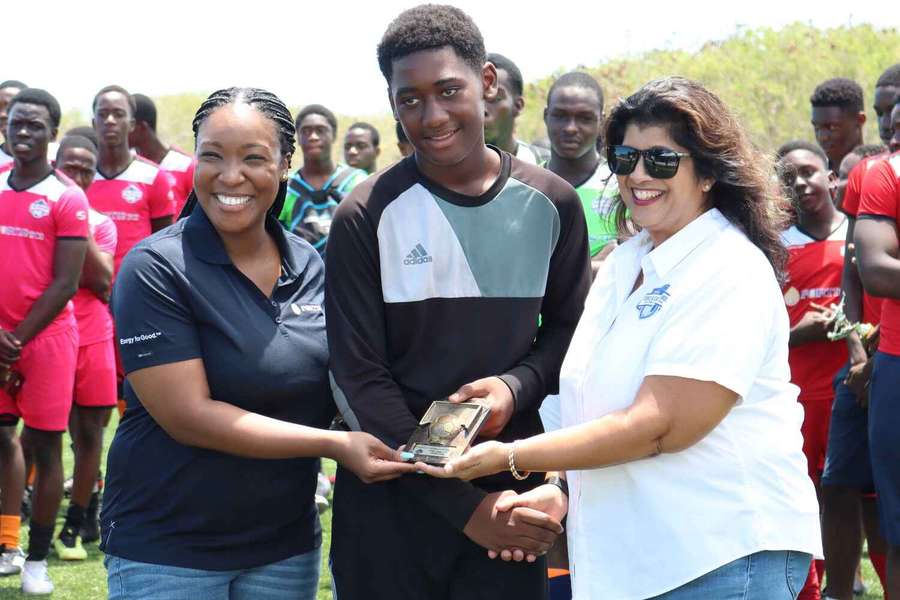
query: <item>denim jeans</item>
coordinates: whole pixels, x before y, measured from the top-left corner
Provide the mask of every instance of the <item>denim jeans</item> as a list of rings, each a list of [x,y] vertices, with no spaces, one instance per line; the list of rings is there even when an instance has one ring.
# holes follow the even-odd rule
[[[315,600],[318,584],[321,548],[309,552],[286,559],[282,561],[249,569],[225,571],[213,571],[144,563],[107,555],[104,560],[108,575],[109,600]]]
[[[762,551],[740,558],[714,570],[680,587],[655,597],[650,600],[695,600],[699,599],[734,600],[795,600],[807,579],[812,558],[809,554],[792,551]]]

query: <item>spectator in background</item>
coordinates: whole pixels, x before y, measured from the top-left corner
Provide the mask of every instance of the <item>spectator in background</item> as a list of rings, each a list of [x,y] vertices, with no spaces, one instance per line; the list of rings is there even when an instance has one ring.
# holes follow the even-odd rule
[[[162,142],[157,133],[157,109],[152,99],[142,94],[136,93],[132,95],[135,101],[135,125],[128,137],[129,146],[141,156],[157,164],[170,176],[173,198],[175,202],[175,218],[177,219],[193,186],[193,175],[196,163],[192,156]]]
[[[99,540],[98,513],[99,493],[95,489],[101,462],[104,428],[117,401],[116,365],[112,318],[108,306],[110,296],[117,236],[117,230],[111,219],[93,209],[88,210],[90,235],[78,291],[73,300],[79,335],[78,357],[76,366],[73,405],[69,425],[75,456],[71,496],[64,524],[54,544],[58,556],[64,560],[85,560],[88,556],[81,542]],[[95,177],[98,150],[91,140],[82,136],[68,135],[61,141],[56,160],[57,168],[85,191]]]
[[[23,82],[15,80],[8,80],[0,83],[0,134],[5,139],[0,146],[0,168],[13,162],[13,157],[6,140],[6,127],[8,115],[8,107],[10,102],[14,96],[27,87]]]
[[[525,106],[523,77],[518,67],[509,58],[497,53],[488,53],[487,61],[493,63],[498,73],[497,95],[485,102],[485,143],[495,146],[530,164],[543,164],[549,157],[546,150],[518,140],[515,135],[515,123]]]
[[[810,98],[811,108],[811,120],[817,142],[828,157],[828,168],[836,172],[843,158],[857,146],[863,144],[863,127],[866,121],[862,88],[855,81],[844,78],[834,78],[818,84]]]
[[[348,166],[363,170],[368,174],[372,174],[377,170],[376,161],[380,153],[380,136],[378,131],[373,125],[363,122],[357,122],[350,126],[344,139],[344,160]]]
[[[332,155],[332,149],[337,133],[337,120],[333,113],[323,105],[313,104],[302,108],[296,119],[296,133],[303,157],[303,164],[289,179],[286,201],[279,217],[284,226],[310,243],[320,254],[324,255],[334,212],[338,205],[355,186],[367,177],[366,172],[343,164],[335,164]]]

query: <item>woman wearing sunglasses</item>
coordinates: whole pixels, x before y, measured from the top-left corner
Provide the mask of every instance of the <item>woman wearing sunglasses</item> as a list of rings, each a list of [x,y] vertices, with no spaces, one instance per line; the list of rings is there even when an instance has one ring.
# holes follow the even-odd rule
[[[788,319],[779,285],[784,257],[769,161],[757,152],[721,100],[698,84],[679,78],[653,81],[613,109],[606,128],[608,165],[617,176],[622,202],[618,208],[622,227],[626,208],[640,232],[614,251],[600,269],[563,365],[560,383],[561,417],[554,431],[514,443],[484,442],[443,469],[418,465],[432,475],[470,479],[509,469],[518,478],[533,472],[566,474],[569,486],[550,476],[547,484],[507,501],[501,509],[527,505],[560,516],[568,509],[568,536],[575,600],[594,598],[683,600],[699,598],[794,599],[804,584],[812,556],[822,556],[817,503],[801,449],[802,412],[788,369]],[[521,551],[503,551],[503,558],[523,559]]]

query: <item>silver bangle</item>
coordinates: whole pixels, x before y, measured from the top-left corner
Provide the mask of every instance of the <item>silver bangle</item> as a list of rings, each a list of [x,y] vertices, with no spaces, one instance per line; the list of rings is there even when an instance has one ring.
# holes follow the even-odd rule
[[[512,443],[508,456],[508,462],[510,471],[512,475],[515,479],[520,481],[525,479],[532,473],[528,471],[521,473],[516,469],[515,462],[515,449],[517,441]]]

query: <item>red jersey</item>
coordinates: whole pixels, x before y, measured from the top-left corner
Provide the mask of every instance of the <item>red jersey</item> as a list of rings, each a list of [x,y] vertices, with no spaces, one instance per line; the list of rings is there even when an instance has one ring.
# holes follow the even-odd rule
[[[28,189],[16,191],[8,184],[12,169],[0,172],[0,282],[0,327],[10,331],[24,320],[34,304],[51,284],[54,278],[54,258],[57,239],[87,239],[88,233],[88,205],[83,191],[59,173],[54,172]],[[40,335],[53,334],[76,326],[72,301],[68,303]]]
[[[93,182],[86,192],[91,207],[109,217],[117,225],[118,241],[114,260],[116,274],[122,260],[132,247],[152,233],[151,220],[173,215],[174,211],[174,204],[169,176],[156,164],[139,156],[134,158],[127,168],[117,175],[108,178],[98,170]]]
[[[886,159],[875,162],[865,175],[858,214],[888,217],[898,225],[898,235],[900,235],[900,153],[895,153]],[[900,300],[891,298],[883,298],[879,350],[900,357]]]
[[[160,163],[160,167],[170,174],[175,205],[175,217],[177,218],[186,202],[188,196],[193,188],[193,178],[196,162],[193,157],[173,148],[171,148]]]
[[[860,161],[849,173],[842,204],[841,210],[851,218],[856,219],[859,209],[863,180],[868,172],[877,162],[885,159],[889,154],[883,153],[878,155],[867,157]],[[880,324],[883,298],[872,296],[863,290],[862,309],[862,322],[875,325]]]
[[[79,346],[85,346],[113,339],[113,323],[109,307],[91,291],[80,287],[73,299],[75,313],[79,334]],[[115,224],[107,216],[89,208],[89,224],[90,234],[101,252],[114,256],[117,243],[117,230]]]
[[[811,303],[827,306],[841,302],[841,280],[848,220],[844,219],[838,227],[824,240],[814,239],[796,225],[784,232],[782,238],[788,250],[787,279],[783,291],[791,328],[795,326],[808,311],[812,310]],[[814,401],[833,397],[832,379],[848,360],[848,349],[844,342],[819,341],[789,347],[789,361],[792,382],[800,388],[800,399]]]

